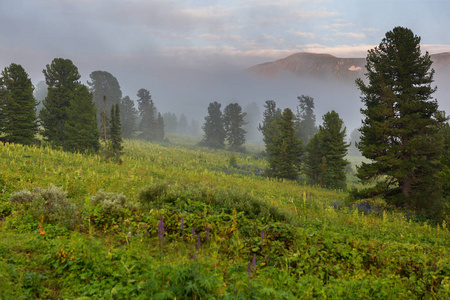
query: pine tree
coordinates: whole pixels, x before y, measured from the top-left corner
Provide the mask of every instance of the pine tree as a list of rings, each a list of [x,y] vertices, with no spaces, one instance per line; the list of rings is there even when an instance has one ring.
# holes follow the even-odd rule
[[[133,100],[131,100],[129,96],[125,96],[120,103],[121,120],[122,128],[122,135],[124,139],[128,139],[133,138],[137,130],[137,120],[138,112],[136,108]]]
[[[281,115],[280,119],[275,122],[279,133],[273,137],[272,142],[267,147],[269,166],[267,170],[268,176],[282,179],[280,178],[295,180],[298,176],[301,164],[301,159],[303,152],[301,141],[295,136],[294,123],[294,115],[290,109],[286,108]]]
[[[243,128],[246,123],[244,119],[246,115],[246,113],[242,111],[242,107],[237,103],[231,103],[225,107],[224,112],[223,119],[224,127],[226,134],[226,139],[229,145],[231,150],[236,151],[241,151],[245,150],[243,146],[245,142],[245,136],[246,132]]]
[[[221,104],[217,102],[210,103],[208,107],[208,116],[205,117],[205,122],[202,128],[204,131],[204,135],[203,139],[200,143],[200,145],[205,146],[212,148],[216,148],[220,149],[225,147],[225,143],[224,145],[226,135],[223,123],[223,118],[221,110]]]
[[[0,81],[0,131],[3,135],[0,140],[11,143],[32,144],[35,140],[35,135],[37,132],[37,119],[35,111],[36,102],[33,96],[33,86],[26,72],[21,65],[16,64],[12,64],[2,71]]]
[[[304,95],[302,95],[296,98],[299,100],[299,105],[297,108],[297,112],[295,126],[297,137],[302,140],[303,145],[307,145],[309,141],[318,131],[316,124],[316,118],[314,112],[314,98]]]
[[[59,146],[63,146],[66,137],[66,126],[68,119],[68,110],[70,103],[74,97],[75,90],[79,84],[80,75],[76,66],[69,59],[55,58],[50,65],[47,65],[43,71],[48,88],[48,92],[47,96],[43,102],[43,107],[40,113],[40,118],[43,128],[44,126],[43,137]]]
[[[325,187],[332,188],[342,189],[346,188],[346,180],[345,167],[350,163],[345,158],[349,144],[345,143],[346,129],[342,120],[334,110],[323,115],[323,125],[319,126],[319,134],[320,150],[321,154],[325,159],[326,164],[322,163],[321,167],[322,179],[322,183]]]
[[[279,134],[278,130],[277,123],[281,116],[281,110],[278,108],[276,108],[276,102],[272,100],[267,100],[264,105],[265,109],[263,113],[263,117],[262,124],[259,124],[258,129],[262,132],[263,136],[263,140],[266,146],[266,151],[269,156],[269,152],[267,149],[272,143],[274,136]]]
[[[444,120],[437,117],[439,103],[431,97],[435,90],[432,86],[434,72],[429,54],[421,55],[420,38],[407,28],[397,27],[387,33],[379,46],[369,51],[366,61],[368,82],[367,86],[360,78],[356,83],[363,94],[362,98],[365,108],[361,110],[365,117],[361,130],[361,140],[358,145],[363,155],[372,161],[362,164],[358,169],[358,177],[364,184],[375,179],[381,179],[375,189],[390,202],[399,206],[407,207],[428,215],[437,215],[442,210],[441,195],[442,188],[439,178],[440,159],[442,151],[442,143],[437,137],[440,125]]]
[[[105,109],[108,113],[112,106],[120,102],[122,98],[122,92],[118,80],[111,73],[104,71],[93,71],[89,76],[91,80],[87,82],[93,95],[93,100],[97,108],[97,114],[98,126],[101,131],[101,114],[104,109],[104,105],[103,100],[106,96],[106,105]]]
[[[158,140],[162,140],[164,137],[164,123],[161,116],[160,118],[154,103],[152,99],[149,91],[145,89],[140,89],[137,94],[138,98],[138,108],[139,114],[141,118],[139,125],[139,129],[141,132],[138,137],[145,140],[151,141]]]
[[[120,162],[120,157],[122,153],[123,149],[123,145],[121,125],[120,107],[118,103],[111,106],[110,123],[109,129],[110,135],[110,149],[116,162]]]
[[[320,147],[320,143],[319,132],[310,139],[308,144],[306,148],[306,155],[304,161],[304,169],[306,177],[308,184],[324,186],[321,175],[321,171],[326,165],[323,160],[323,156]]]
[[[86,86],[82,84],[78,84],[73,92],[73,97],[70,102],[70,106],[67,109],[67,122],[65,126],[65,135],[66,137],[63,143],[63,148],[68,151],[77,152],[96,152],[100,149],[99,136],[99,131],[97,127],[96,112],[96,108],[92,98],[92,94]]]

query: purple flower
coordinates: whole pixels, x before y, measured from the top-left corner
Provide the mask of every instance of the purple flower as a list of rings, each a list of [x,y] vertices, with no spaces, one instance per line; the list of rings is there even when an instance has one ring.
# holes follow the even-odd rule
[[[265,233],[263,229],[261,231],[261,238],[264,239]]]
[[[256,254],[254,254],[252,261],[252,267],[254,271],[256,267]]]
[[[195,226],[193,226],[192,229],[192,238],[195,239],[195,234],[196,236],[195,231]]]
[[[180,226],[182,230],[184,230],[185,220],[184,222],[184,217],[185,216],[181,215],[181,226]]]
[[[206,238],[209,242],[209,237],[210,229],[208,225],[206,225]]]
[[[160,241],[164,240],[165,231],[164,228],[163,216],[161,213],[160,220],[158,223],[158,236]]]
[[[200,234],[198,234],[197,237],[196,251],[198,251],[200,247]]]
[[[251,262],[249,262],[248,265],[247,270],[249,278],[251,275]]]

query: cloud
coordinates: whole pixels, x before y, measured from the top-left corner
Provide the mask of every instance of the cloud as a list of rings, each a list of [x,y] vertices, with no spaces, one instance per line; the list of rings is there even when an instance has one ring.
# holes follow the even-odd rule
[[[363,33],[359,33],[347,32],[336,32],[335,35],[340,36],[342,36],[352,38],[357,38],[359,39],[364,38],[367,36]]]
[[[306,32],[290,30],[289,33],[290,33],[294,35],[299,36],[303,38],[314,39],[316,38],[316,34],[315,34],[311,32]]]

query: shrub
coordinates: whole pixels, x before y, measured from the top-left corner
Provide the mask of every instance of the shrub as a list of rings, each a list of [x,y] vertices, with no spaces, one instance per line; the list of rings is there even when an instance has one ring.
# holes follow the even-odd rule
[[[80,220],[80,214],[76,207],[67,197],[67,192],[51,183],[47,189],[37,188],[32,191],[24,190],[13,193],[10,197],[10,203],[15,210],[24,210],[27,214],[31,216],[33,220],[53,224],[58,224],[72,229]]]
[[[109,223],[113,223],[120,219],[123,219],[131,216],[134,211],[135,213],[138,209],[138,205],[134,203],[127,201],[126,196],[121,193],[119,194],[99,190],[96,195],[91,197],[91,205],[94,209],[94,213],[97,217],[101,216],[101,220],[98,221],[102,222],[105,221]]]

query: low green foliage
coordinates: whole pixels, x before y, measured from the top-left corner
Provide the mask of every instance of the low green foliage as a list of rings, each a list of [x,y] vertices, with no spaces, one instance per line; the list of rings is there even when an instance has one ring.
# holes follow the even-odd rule
[[[291,181],[279,181],[249,174],[227,173],[230,153],[225,151],[202,150],[126,140],[122,165],[104,161],[101,157],[62,152],[49,148],[28,147],[7,144],[0,147],[0,169],[5,170],[1,178],[0,219],[0,299],[67,299],[80,298],[109,299],[276,299],[448,299],[450,295],[450,236],[446,222],[433,226],[389,209],[382,200],[375,198],[355,203],[347,202],[348,193],[301,185]],[[263,169],[265,162],[253,156],[237,153],[239,162]]]

